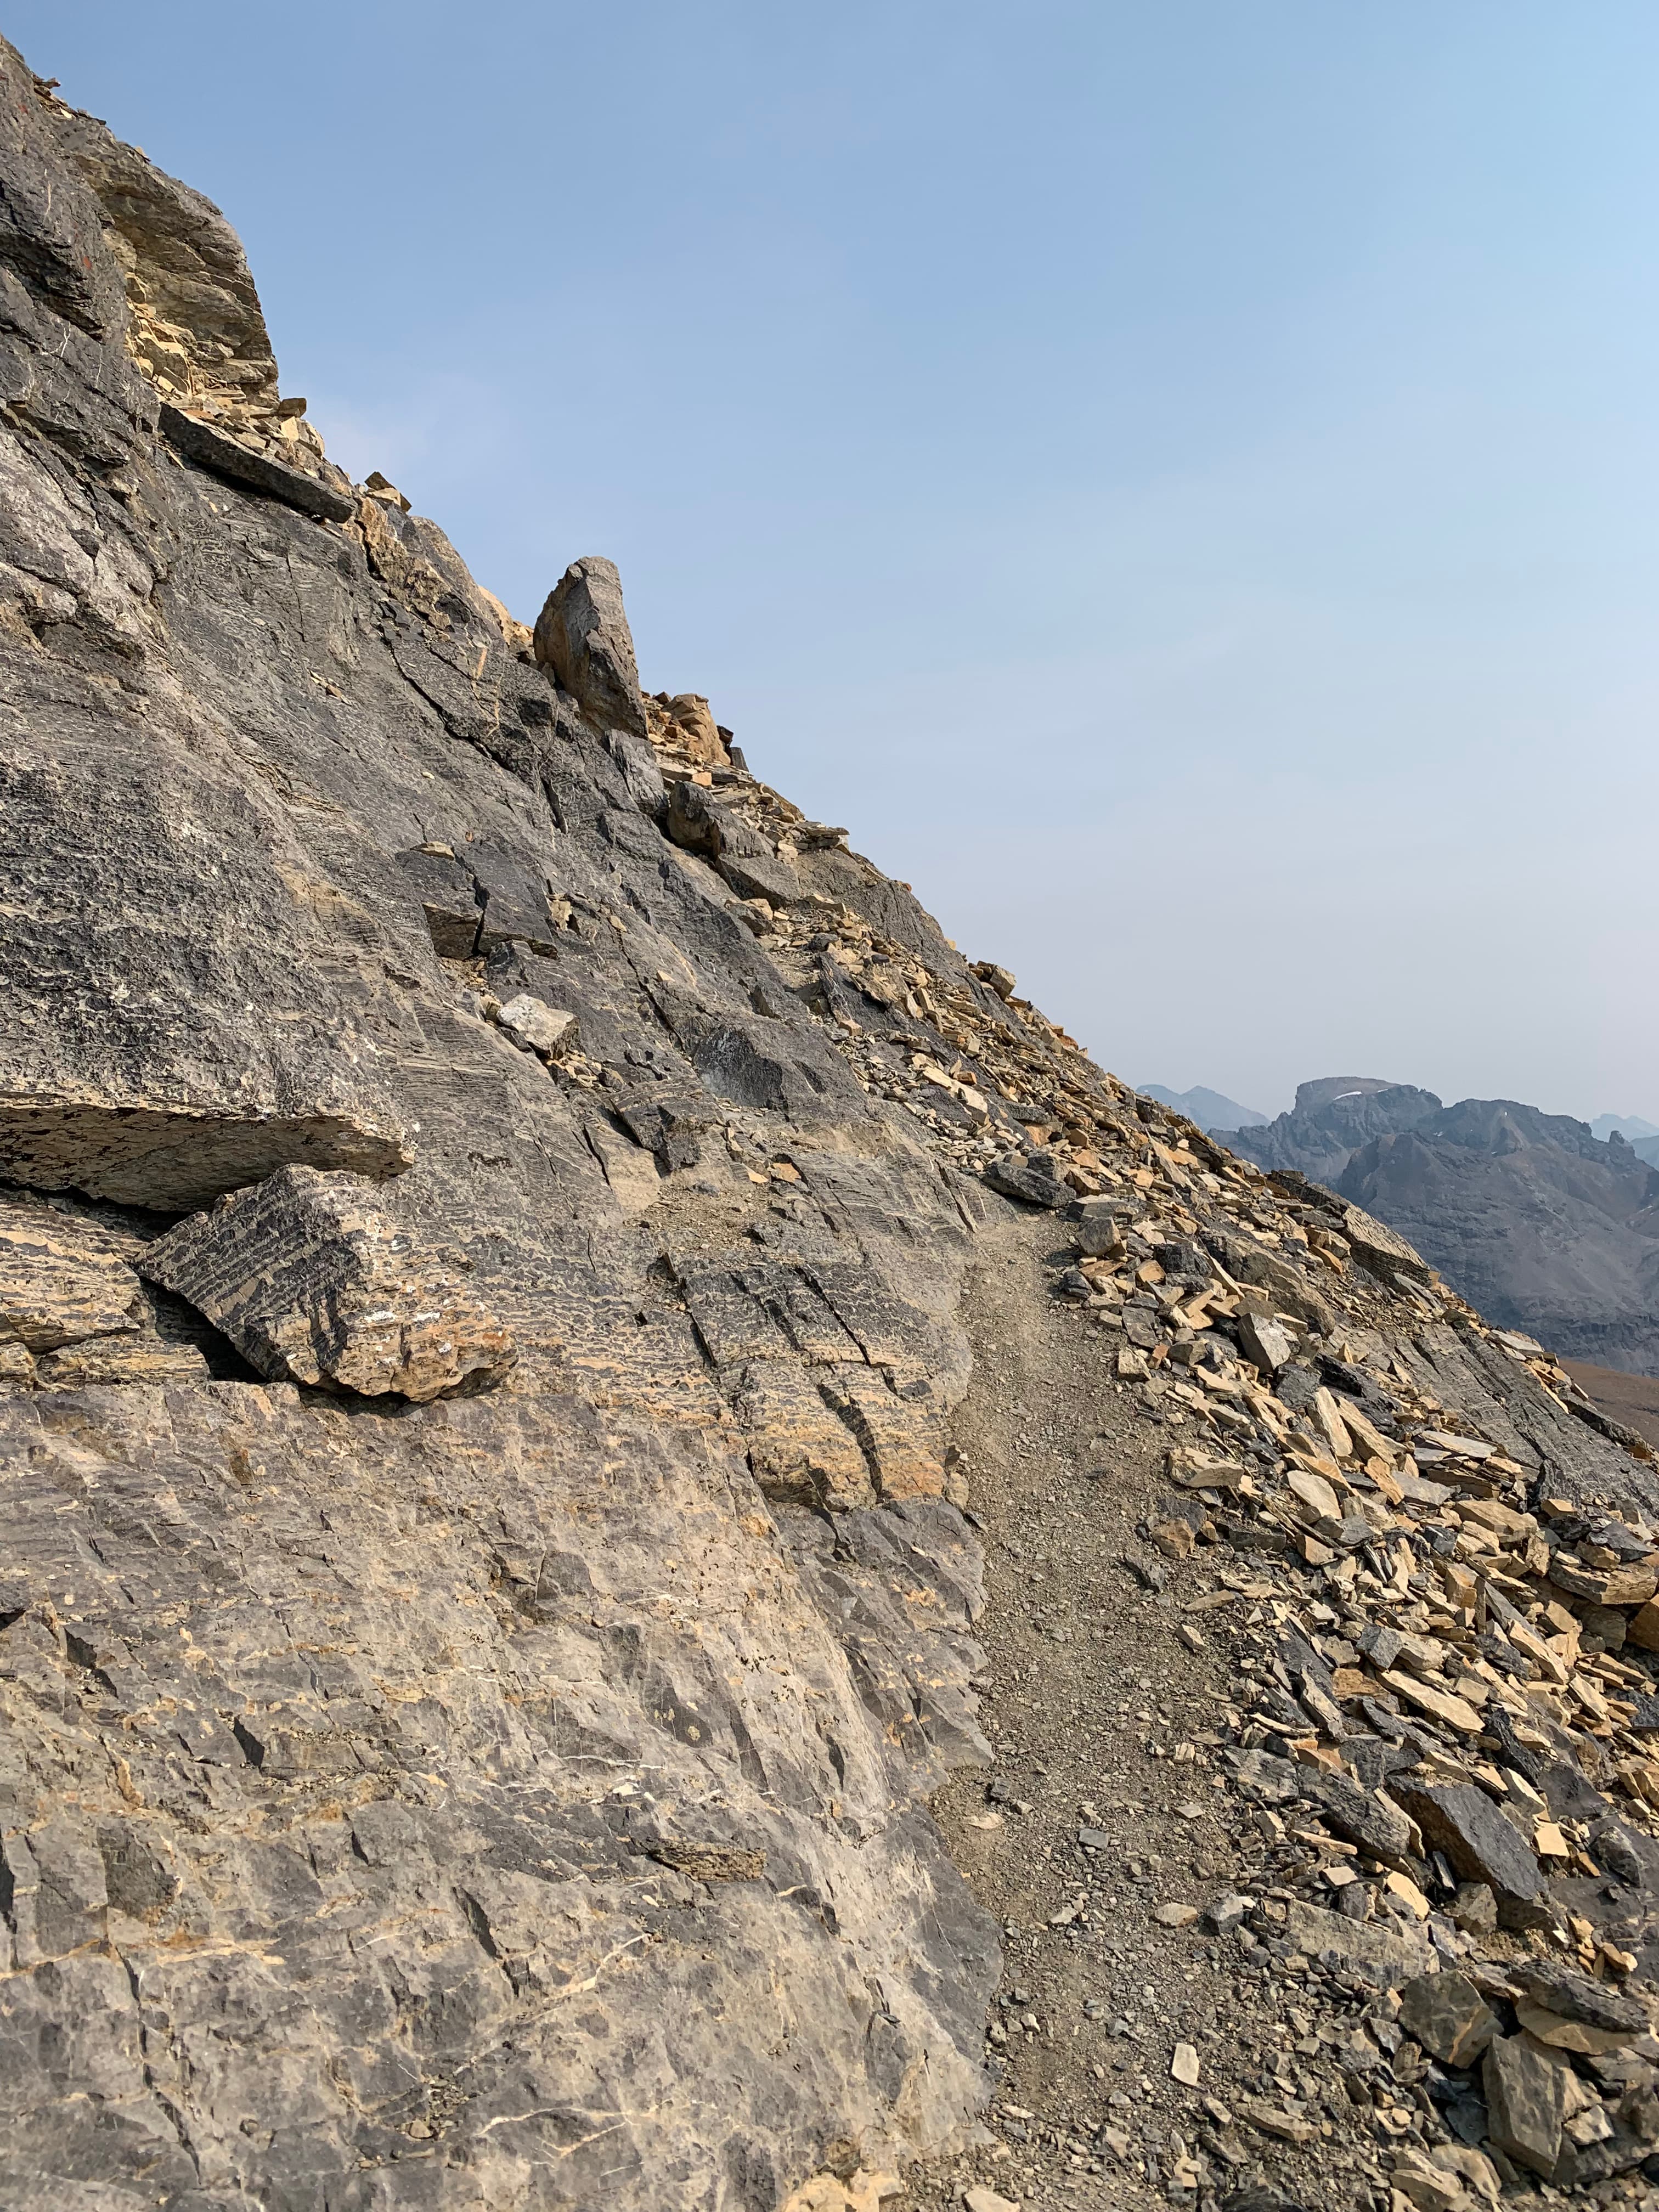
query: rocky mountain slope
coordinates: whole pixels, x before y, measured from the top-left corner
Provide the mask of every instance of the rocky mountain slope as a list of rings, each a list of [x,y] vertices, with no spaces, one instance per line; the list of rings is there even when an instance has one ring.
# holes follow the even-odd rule
[[[1659,1176],[1642,1151],[1615,1132],[1603,1142],[1584,1123],[1508,1101],[1465,1101],[1447,1109],[1432,1093],[1369,1079],[1338,1078],[1299,1086],[1296,1108],[1265,1128],[1216,1132],[1225,1143],[1270,1169],[1296,1170],[1371,1211],[1409,1239],[1462,1294],[1504,1327],[1531,1332],[1577,1360],[1638,1374],[1659,1374]]]
[[[1278,1185],[1096,1067],[990,963],[969,964],[908,893],[749,774],[700,695],[641,696],[616,569],[579,556],[524,627],[383,478],[349,483],[279,380],[252,283],[223,217],[0,52],[0,1903],[5,1956],[0,2201],[20,2212],[593,2206],[828,2212],[941,2201],[1212,2204],[1250,2187],[1462,2210],[1533,2174],[1574,2189],[1634,2176],[1658,2145],[1652,1662],[1659,1496],[1650,1448],[1597,1416],[1545,1352],[1495,1334],[1381,1223],[1294,1180]],[[1218,1838],[1191,1902],[1120,1875],[1152,1801]],[[1063,2033],[1045,1994],[1066,1977],[1088,2023]]]

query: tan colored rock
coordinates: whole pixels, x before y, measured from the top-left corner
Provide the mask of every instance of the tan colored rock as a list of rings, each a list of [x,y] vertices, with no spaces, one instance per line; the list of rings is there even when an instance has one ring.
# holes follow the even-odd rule
[[[554,1009],[532,994],[520,994],[501,1005],[495,1018],[499,1026],[524,1048],[545,1059],[561,1058],[577,1048],[580,1036],[576,1017],[568,1012]]]
[[[344,1389],[368,1396],[396,1393],[417,1402],[500,1380],[515,1357],[507,1331],[480,1310],[460,1278],[459,1262],[421,1252],[374,1202],[374,1190],[355,1176],[290,1167],[221,1200],[212,1212],[189,1218],[144,1250],[143,1273],[185,1298],[226,1334],[260,1372],[277,1379]]]
[[[729,757],[706,696],[692,693],[675,695],[669,702],[668,712],[678,734],[683,750],[698,765],[707,767],[729,765]]]
[[[849,1426],[826,1405],[808,1369],[782,1358],[751,1359],[738,1372],[734,1403],[756,1479],[768,1495],[781,1500],[822,1504],[832,1511],[870,1505],[875,1498],[865,1452]]]
[[[1547,2179],[1553,2175],[1559,2150],[1565,2094],[1562,2069],[1529,2044],[1524,2035],[1493,2040],[1484,2055],[1483,2075],[1492,2141],[1512,2162]]]
[[[1590,1567],[1559,1552],[1551,1561],[1550,1581],[1570,1595],[1603,1607],[1640,1606],[1653,1599],[1659,1591],[1659,1559],[1639,1560],[1604,1568]]]
[[[1480,2056],[1498,2030],[1498,2019],[1468,1976],[1453,1971],[1445,1971],[1416,1978],[1401,1989],[1399,2020],[1403,2029],[1435,2058],[1458,2068],[1467,2068]]]
[[[1312,1410],[1330,1448],[1333,1456],[1339,1462],[1352,1455],[1353,1449],[1352,1438],[1334,1397],[1328,1389],[1322,1387],[1315,1394]]]
[[[1462,1735],[1471,1737],[1480,1736],[1484,1726],[1480,1712],[1462,1697],[1419,1680],[1399,1670],[1390,1670],[1383,1674],[1382,1680],[1395,1694],[1438,1722]]]
[[[15,1206],[0,1214],[0,1342],[13,1341],[38,1355],[90,1338],[137,1333],[141,1326],[136,1308],[143,1303],[142,1285],[133,1270],[114,1255],[91,1249],[48,1208]]]

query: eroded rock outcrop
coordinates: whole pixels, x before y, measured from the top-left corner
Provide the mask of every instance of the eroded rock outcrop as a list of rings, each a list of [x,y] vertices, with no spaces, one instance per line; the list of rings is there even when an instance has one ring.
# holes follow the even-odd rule
[[[288,1166],[181,1224],[145,1248],[142,1262],[145,1276],[184,1297],[230,1340],[259,1372],[275,1380],[337,1387],[371,1397],[392,1392],[418,1404],[458,1390],[483,1389],[502,1379],[515,1357],[508,1333],[480,1310],[443,1255],[427,1253],[373,1202],[372,1188],[352,1176]]]
[[[1145,1419],[1188,1427],[1146,1540],[1176,1562],[1224,1540],[1283,1580],[1273,1627],[1316,1586],[1377,1614],[1370,1671],[1336,1672],[1286,1628],[1284,1684],[1228,1766],[1240,1790],[1324,1818],[1404,1867],[1437,1820],[1474,1863],[1464,1736],[1490,1692],[1490,1760],[1616,1778],[1638,1828],[1659,1796],[1628,1668],[1577,1670],[1577,1642],[1646,1636],[1651,1470],[1568,1403],[1546,1354],[1494,1338],[1400,1239],[1309,1185],[1278,1188],[1102,1072],[991,963],[969,965],[910,894],[750,774],[699,693],[641,698],[615,567],[584,556],[526,630],[383,477],[351,486],[278,382],[251,276],[219,214],[58,100],[0,46],[0,1899],[9,2061],[0,2071],[0,2198],[27,2212],[76,2203],[213,2212],[615,2205],[715,2212],[878,2203],[886,2166],[956,2141],[986,2101],[996,1938],[926,1810],[951,1771],[988,1759],[977,1716],[981,1562],[951,1426],[972,1371],[959,1292],[987,1230],[1035,1208],[1060,1296]],[[1448,1941],[1293,1899],[1274,1940],[1390,1984],[1432,1965]],[[1503,2014],[1492,2111],[1522,2141],[1521,2045]],[[1376,1796],[1400,1749],[1429,1762],[1416,1817]],[[1538,1838],[1510,1866],[1509,1918],[1524,1917]]]

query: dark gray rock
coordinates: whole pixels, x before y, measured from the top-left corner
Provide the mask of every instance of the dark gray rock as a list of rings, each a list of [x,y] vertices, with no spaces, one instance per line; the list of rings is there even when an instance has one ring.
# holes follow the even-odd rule
[[[1492,2141],[1514,2163],[1547,2179],[1553,2177],[1560,2148],[1565,2094],[1563,2071],[1522,2037],[1498,2038],[1488,2045],[1481,2070]]]
[[[643,737],[647,730],[633,643],[624,609],[619,575],[613,562],[592,555],[573,562],[549,596],[535,626],[536,659],[551,668],[561,684],[599,726]]]
[[[48,100],[0,48],[0,370],[10,490],[0,505],[0,669],[7,704],[0,926],[0,1252],[4,1372],[5,1601],[0,1610],[1,1944],[12,2062],[0,2070],[0,2202],[251,2203],[594,2201],[665,2209],[781,2201],[834,2141],[938,2148],[977,2107],[996,1942],[924,1808],[952,1769],[988,1756],[975,1722],[977,1542],[944,1490],[943,1424],[969,1374],[956,1305],[981,1210],[917,1136],[879,1111],[769,952],[732,916],[732,882],[669,841],[614,570],[579,562],[544,628],[560,684],[431,523],[383,493],[335,524],[291,506],[287,477],[204,469],[156,435],[160,314],[185,331],[188,415],[257,457],[284,421],[253,284],[223,219],[94,123]],[[708,1352],[670,1258],[670,1237],[769,1267],[746,1297],[774,1339],[735,1364]],[[805,853],[825,896],[867,908],[964,993],[966,970],[908,893],[852,854]],[[489,1018],[489,994],[574,1015],[581,1053],[544,1060]],[[484,1393],[449,1285],[519,1354],[511,1376]],[[351,1200],[308,1228],[295,1189]],[[734,808],[732,850],[766,842]]]
[[[230,481],[245,484],[320,520],[337,523],[350,520],[356,513],[356,501],[315,477],[251,450],[238,439],[163,402],[160,410],[161,428],[172,444],[187,459]]]
[[[1455,1873],[1464,1880],[1487,1884],[1497,1897],[1500,1922],[1508,1926],[1536,1924],[1535,1916],[1543,1907],[1546,1884],[1534,1854],[1489,1797],[1474,1784],[1442,1784],[1419,1781],[1410,1772],[1394,1778],[1390,1793],[1418,1823],[1430,1847],[1443,1850]]]
[[[1499,2027],[1498,2018],[1466,1974],[1448,1970],[1408,1982],[1400,1991],[1399,2026],[1435,2058],[1460,2069],[1468,2068],[1485,2050]]]
[[[1638,2034],[1646,2032],[1647,2014],[1638,2001],[1559,1961],[1547,1959],[1522,1959],[1510,1968],[1510,1978],[1540,2006],[1557,2016],[1615,2033]]]
[[[1066,1186],[1030,1163],[1030,1157],[1012,1152],[996,1159],[988,1169],[984,1178],[989,1187],[1003,1195],[1031,1206],[1056,1210],[1069,1203],[1072,1194]]]

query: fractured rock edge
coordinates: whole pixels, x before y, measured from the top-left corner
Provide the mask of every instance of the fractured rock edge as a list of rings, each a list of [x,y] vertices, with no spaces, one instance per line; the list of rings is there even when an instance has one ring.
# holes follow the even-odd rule
[[[349,487],[277,382],[252,280],[219,214],[40,87],[5,48],[0,282],[10,334],[0,475],[0,635],[9,816],[0,1135],[7,1198],[0,1762],[13,2030],[0,2179],[18,2205],[57,2203],[84,2176],[120,2201],[309,2206],[319,2188],[458,2204],[775,2205],[826,2163],[843,2174],[946,2145],[982,2104],[995,1940],[921,1806],[950,1771],[985,1759],[975,1690],[981,1565],[947,1430],[969,1374],[956,1292],[981,1227],[1004,1200],[1087,1231],[1055,1280],[1137,1403],[1200,1434],[1146,1541],[1177,1563],[1212,1542],[1498,1630],[1532,1695],[1478,1747],[1522,1781],[1541,1750],[1623,1790],[1636,1863],[1659,1774],[1555,1617],[1528,1628],[1515,1599],[1640,1644],[1646,1599],[1622,1599],[1655,1498],[1648,1467],[1566,1413],[1547,1356],[1515,1358],[1395,1239],[1315,1188],[1280,1193],[1098,1070],[989,963],[970,968],[911,896],[753,776],[697,693],[641,699],[615,568],[573,563],[532,636],[383,478]],[[1364,1674],[1364,1732],[1312,1645],[1279,1660],[1291,1693],[1241,1730],[1239,1789],[1272,1792],[1270,1741],[1330,1782],[1360,1739],[1413,1747],[1450,1821],[1482,1710],[1421,1622]],[[1433,1961],[1440,1940],[1302,1903],[1282,1935],[1385,1984]],[[169,1285],[275,1379],[249,1383],[145,1285]],[[1366,1838],[1417,1864],[1382,1804]]]

